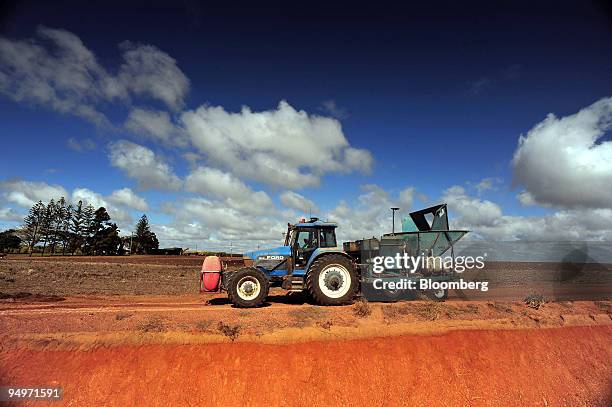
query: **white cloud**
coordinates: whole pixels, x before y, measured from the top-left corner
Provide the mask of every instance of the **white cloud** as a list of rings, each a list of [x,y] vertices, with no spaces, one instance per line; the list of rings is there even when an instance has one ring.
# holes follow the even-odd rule
[[[491,225],[502,216],[502,210],[498,205],[490,201],[469,196],[463,187],[459,186],[454,186],[443,192],[442,201],[448,203],[450,210],[459,216],[463,222],[473,227]]]
[[[170,116],[166,111],[158,111],[141,108],[133,108],[130,112],[128,117],[124,125],[129,130],[137,134],[143,135],[157,141],[161,141],[167,143],[171,141],[178,144],[179,140],[175,137],[177,134],[177,130],[171,121]]]
[[[96,208],[101,207],[105,207],[112,219],[112,221],[117,223],[121,228],[130,227],[133,221],[128,211],[120,207],[121,205],[128,207],[125,203],[116,203],[112,202],[117,195],[115,193],[107,198],[99,193],[87,188],[75,188],[72,192],[68,192],[64,187],[57,185],[50,185],[44,182],[38,182],[19,180],[9,180],[0,182],[0,189],[2,192],[0,204],[3,202],[16,205],[29,210],[36,202],[41,201],[46,204],[52,199],[57,200],[63,196],[70,203],[76,204],[80,199],[85,205],[90,204]],[[23,219],[23,216],[18,214],[12,207],[5,207],[0,210],[0,220],[18,221]]]
[[[91,205],[95,208],[104,207],[108,209],[108,205],[102,195],[87,188],[75,188],[72,193],[72,202],[82,201],[84,205]]]
[[[516,240],[537,241],[569,241],[608,240],[612,239],[612,209],[562,210],[549,215],[537,216],[518,216],[504,215],[499,205],[487,200],[469,196],[463,188],[458,186],[453,186],[444,192],[442,200],[448,203],[451,227],[455,229],[467,229],[471,231],[469,237],[497,241],[511,241]]]
[[[120,91],[115,92],[116,87],[112,85],[113,80],[98,63],[93,53],[86,48],[77,36],[66,31],[40,27],[36,32],[49,46],[34,40],[26,41],[13,41],[0,37],[0,92],[17,101],[44,105],[62,113],[70,113],[84,118],[100,125],[108,123],[106,117],[94,108],[93,104],[102,99],[111,99],[122,96]]]
[[[161,232],[161,238],[170,237],[173,242],[187,242],[192,245],[199,241],[201,249],[228,250],[231,242],[234,249],[246,250],[255,248],[259,244],[263,248],[282,244],[282,232],[286,230],[286,220],[281,220],[276,217],[276,212],[265,214],[261,216],[251,216],[246,212],[246,208],[237,208],[229,206],[223,201],[214,200],[203,198],[189,198],[164,205],[164,211],[175,218],[169,225],[156,225],[153,230]]]
[[[479,182],[475,185],[475,188],[479,194],[483,193],[484,191],[491,190],[495,190],[497,189],[496,184],[498,184],[502,182],[503,181],[499,178],[495,177],[486,177],[488,178],[484,178]]]
[[[153,188],[167,190],[176,190],[180,188],[182,183],[180,179],[174,174],[170,166],[166,163],[151,150],[146,147],[125,140],[121,140],[110,144],[110,157],[111,164],[125,172],[128,176],[137,180],[140,188],[145,189]]]
[[[612,208],[612,141],[601,141],[604,134],[612,128],[612,98],[604,98],[575,114],[560,118],[552,114],[531,129],[525,136],[521,136],[512,162],[514,170],[514,182],[523,186],[529,195],[518,195],[522,203],[536,203],[567,208]]]
[[[401,230],[401,219],[410,212],[415,191],[413,187],[408,187],[399,192],[395,197],[378,185],[369,184],[362,186],[362,192],[358,197],[354,205],[350,205],[345,201],[340,201],[338,205],[323,217],[328,220],[338,222],[339,228],[337,233],[339,241],[343,241],[367,238],[374,236],[380,237],[383,233],[390,233],[392,229],[392,216],[391,207],[400,207],[400,210],[396,213],[395,222],[396,231]]]
[[[207,167],[198,167],[185,178],[185,190],[202,195],[210,195],[223,200],[228,206],[245,212],[251,214],[257,214],[261,215],[274,210],[274,204],[268,195],[263,191],[254,191],[243,182],[232,174],[224,172],[218,169]]]
[[[274,111],[253,112],[246,106],[238,113],[227,112],[223,107],[203,106],[196,110],[182,113],[181,121],[193,145],[202,153],[207,155],[209,162],[218,164],[232,171],[237,176],[256,180],[271,185],[294,189],[309,186],[318,185],[320,177],[329,172],[369,171],[372,164],[372,158],[369,152],[351,147],[343,134],[340,123],[335,119],[311,115],[303,111],[297,111],[283,100]]]
[[[93,52],[89,50],[75,34],[64,30],[39,27],[37,31],[38,39],[12,40],[0,36],[0,92],[18,102],[45,106],[61,113],[75,115],[101,126],[110,126],[110,122],[99,107],[106,102],[119,101],[130,103],[130,94],[146,96],[160,100],[173,109],[183,106],[183,99],[188,91],[189,81],[176,65],[176,61],[163,52],[150,45],[135,45],[128,43],[122,44],[124,62],[121,67],[118,76],[113,76],[99,64]]]
[[[413,187],[408,187],[401,191],[400,190],[398,202],[400,209],[411,209],[413,205],[415,192],[415,188]]]
[[[22,215],[16,212],[13,208],[7,207],[0,207],[0,221],[16,222],[20,222],[24,219],[24,215]]]
[[[62,197],[68,198],[69,194],[62,186],[56,185],[52,185],[42,182],[36,182],[20,180],[9,180],[0,182],[0,188],[3,192],[3,197],[5,201],[9,202],[28,209],[32,207],[36,202],[41,201],[46,202],[52,199],[57,199]]]
[[[295,209],[304,213],[305,214],[311,213],[316,214],[320,211],[318,207],[312,200],[306,198],[300,194],[296,193],[292,191],[285,191],[280,194],[280,201],[285,207]]]
[[[162,101],[169,107],[176,111],[184,106],[184,100],[189,88],[189,80],[178,67],[174,59],[154,46],[148,45],[136,44],[126,41],[121,46],[125,63],[121,67],[119,77],[126,88],[136,94],[149,96]]]
[[[526,206],[537,205],[537,203],[534,198],[529,192],[525,191],[521,191],[516,197],[523,206]],[[550,206],[548,205],[541,205],[544,206]]]
[[[147,211],[149,208],[147,203],[144,198],[137,195],[129,188],[124,188],[117,190],[113,191],[108,198],[109,201],[117,205],[121,205],[130,208],[141,211]]]
[[[218,169],[207,167],[198,167],[185,178],[185,187],[187,191],[203,194],[212,194],[221,198],[240,198],[253,192],[246,184],[230,173],[224,172]]]

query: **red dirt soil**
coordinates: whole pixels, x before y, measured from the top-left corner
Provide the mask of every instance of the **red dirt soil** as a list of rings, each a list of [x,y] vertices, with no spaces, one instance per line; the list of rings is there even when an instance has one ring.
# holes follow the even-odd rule
[[[564,284],[518,284],[498,278],[502,284],[495,286],[496,299],[461,301],[457,292],[446,302],[413,301],[388,304],[366,303],[337,307],[321,307],[310,304],[305,296],[272,289],[267,305],[258,309],[234,309],[223,294],[198,296],[196,286],[201,259],[173,256],[133,256],[122,258],[9,259],[0,261],[0,386],[63,386],[64,402],[26,402],[21,405],[121,406],[130,405],[165,406],[294,406],[470,406],[529,405],[552,406],[612,406],[612,303],[610,299],[610,267],[593,270],[582,270]],[[555,300],[530,308],[521,300],[534,289]],[[543,275],[557,277],[558,272],[522,264],[515,267],[521,276]],[[575,301],[584,295],[589,300]]]
[[[137,405],[171,406],[186,405],[260,406],[279,405],[319,406],[370,406],[433,405],[458,406],[536,405],[549,406],[608,405],[611,400],[612,356],[612,326],[593,326],[540,329],[490,331],[455,331],[435,336],[417,335],[331,342],[313,342],[278,345],[239,342],[198,345],[151,345],[99,348],[87,351],[35,350],[16,350],[1,353],[2,382],[29,384],[60,384],[64,386],[64,404],[69,405],[99,405],[114,406]],[[42,401],[29,405],[45,405]]]

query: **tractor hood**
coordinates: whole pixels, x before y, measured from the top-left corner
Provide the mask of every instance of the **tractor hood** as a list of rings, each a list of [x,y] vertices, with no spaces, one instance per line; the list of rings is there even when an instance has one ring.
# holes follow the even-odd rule
[[[244,256],[250,258],[254,261],[261,260],[267,260],[266,257],[268,256],[278,256],[287,257],[291,255],[291,250],[289,246],[280,246],[278,247],[252,251],[244,253]],[[273,257],[269,259],[271,260],[276,259]]]

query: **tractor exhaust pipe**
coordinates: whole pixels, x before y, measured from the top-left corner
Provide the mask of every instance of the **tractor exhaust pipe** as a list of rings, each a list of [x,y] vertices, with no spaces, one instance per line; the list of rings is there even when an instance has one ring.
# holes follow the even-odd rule
[[[395,212],[401,208],[396,207],[392,207],[390,208],[392,211],[392,233],[394,236],[395,232]]]

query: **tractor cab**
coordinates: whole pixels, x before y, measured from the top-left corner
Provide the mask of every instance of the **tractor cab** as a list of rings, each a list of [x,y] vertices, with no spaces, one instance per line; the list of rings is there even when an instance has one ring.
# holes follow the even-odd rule
[[[337,224],[329,222],[324,222],[316,218],[311,218],[307,221],[303,219],[298,223],[294,225],[288,223],[288,230],[285,239],[285,246],[289,246],[291,250],[291,255],[295,269],[304,269],[308,264],[310,259],[315,252],[320,249],[328,249],[337,247],[335,232]]]

